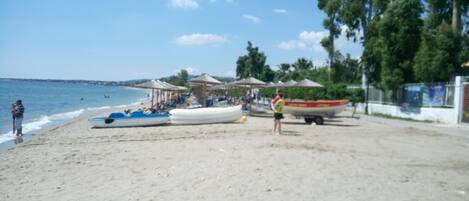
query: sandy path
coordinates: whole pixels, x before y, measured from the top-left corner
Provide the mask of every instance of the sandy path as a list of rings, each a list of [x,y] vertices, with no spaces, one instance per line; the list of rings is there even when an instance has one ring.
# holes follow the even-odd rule
[[[467,136],[450,134],[430,124],[423,125],[400,121],[391,121],[370,117],[359,119],[342,118],[327,122],[324,126],[306,126],[300,120],[286,119],[284,136],[270,135],[271,119],[250,117],[246,123],[222,124],[191,126],[164,126],[139,128],[91,129],[84,118],[42,134],[23,144],[0,154],[0,200],[221,200],[439,200],[469,200],[469,140]]]

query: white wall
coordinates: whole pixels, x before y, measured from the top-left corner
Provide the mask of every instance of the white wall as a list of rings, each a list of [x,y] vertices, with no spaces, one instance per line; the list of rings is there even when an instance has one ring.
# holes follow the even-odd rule
[[[390,115],[395,117],[408,118],[425,121],[429,121],[440,122],[444,123],[457,124],[458,122],[457,114],[454,114],[455,111],[454,108],[428,108],[424,107],[420,108],[418,112],[406,112],[402,107],[393,105],[385,105],[372,103],[368,103],[368,108],[369,114],[377,113],[382,114]],[[364,105],[361,103],[357,110],[364,112]]]
[[[368,103],[368,110],[369,114],[378,113],[383,114],[390,115],[395,117],[408,118],[425,121],[425,120],[444,123],[457,124],[461,122],[462,109],[463,97],[464,95],[463,90],[463,86],[462,77],[458,76],[455,79],[454,108],[439,108],[421,107],[418,111],[414,112],[406,112],[406,110],[400,106],[392,105],[386,105],[374,103]],[[358,105],[357,111],[362,112],[366,111],[363,103]]]

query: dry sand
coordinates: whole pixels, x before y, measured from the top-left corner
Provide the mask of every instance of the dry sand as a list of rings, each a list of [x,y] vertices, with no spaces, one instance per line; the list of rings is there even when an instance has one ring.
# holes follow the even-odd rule
[[[136,128],[92,129],[84,117],[36,136],[32,139],[0,154],[0,200],[48,200],[98,200],[268,200],[367,200],[462,200],[469,200],[469,127],[410,122],[362,116],[362,119],[340,118],[329,121],[323,126],[306,125],[300,120],[287,118],[284,122],[284,135],[279,136],[269,133],[273,122],[270,118],[249,117],[246,123],[218,124],[190,126],[164,126]]]

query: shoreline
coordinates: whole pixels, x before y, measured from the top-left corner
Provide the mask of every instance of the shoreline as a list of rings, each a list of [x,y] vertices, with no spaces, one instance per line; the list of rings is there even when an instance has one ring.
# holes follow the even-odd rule
[[[64,120],[51,125],[47,125],[39,129],[34,130],[30,132],[23,134],[21,143],[16,143],[16,138],[9,140],[0,143],[0,153],[7,151],[15,147],[34,139],[36,137],[68,125],[81,120],[86,119],[86,120],[94,116],[104,115],[108,114],[112,112],[116,112],[117,109],[122,110],[121,113],[126,109],[134,109],[148,105],[151,102],[145,101],[142,97],[142,101],[138,102],[134,102],[124,106],[125,105],[104,106],[100,108],[108,107],[110,108],[100,109],[99,108],[87,110],[91,108],[86,108],[86,110],[81,114],[73,118]],[[59,114],[64,114],[63,112]],[[75,111],[70,111],[73,112]],[[67,113],[69,112],[64,112]]]

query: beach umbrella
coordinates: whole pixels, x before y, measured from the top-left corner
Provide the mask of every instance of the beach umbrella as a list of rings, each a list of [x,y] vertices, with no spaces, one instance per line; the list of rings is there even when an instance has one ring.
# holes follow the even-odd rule
[[[266,85],[266,83],[253,77],[248,77],[234,82],[236,86],[246,87],[248,90],[249,97],[248,97],[250,100],[252,92],[252,88],[260,87]]]
[[[319,87],[323,87],[324,86],[320,84],[315,82],[308,79],[305,79],[301,81],[296,83],[294,86],[296,87],[309,88]]]
[[[166,87],[166,90],[173,91],[177,90],[177,87],[176,86],[166,82],[158,80],[155,81],[162,85]]]
[[[207,86],[208,85],[212,85],[221,84],[221,82],[219,81],[207,74],[203,74],[199,76],[191,79],[189,81],[192,85],[199,86],[201,85],[202,87],[203,104],[202,104],[205,108],[206,104],[206,100],[205,94]]]
[[[268,82],[264,87],[265,88],[275,88],[276,86],[276,84],[272,82]]]
[[[233,82],[237,85],[244,86],[250,86],[248,87],[257,86],[262,86],[266,85],[266,83],[262,81],[252,77],[248,77],[250,78],[246,78]]]
[[[166,89],[166,87],[158,82],[154,80],[151,80],[135,85],[135,87],[143,88],[156,89]]]
[[[307,88],[317,88],[322,87],[324,86],[320,84],[315,82],[308,79],[305,79],[301,81],[296,83],[294,86],[297,87],[304,88],[304,99],[306,102],[307,98],[306,93]]]
[[[209,86],[209,90],[215,91],[216,90],[224,90],[228,87],[225,85],[214,85],[210,87]]]
[[[187,87],[183,86],[176,86],[178,91],[186,91],[189,89]]]
[[[276,88],[281,88],[285,87],[285,84],[281,81],[276,82],[278,83],[274,83],[273,87]]]
[[[164,92],[165,94],[165,101],[167,101],[169,95],[170,98],[172,95],[172,91],[177,91],[177,86],[171,84],[164,81],[157,80],[157,82],[158,82],[164,86],[167,87],[167,91],[170,91],[168,92]]]
[[[153,108],[154,100],[154,91],[155,89],[159,90],[163,90],[167,89],[166,86],[165,86],[154,80],[151,80],[135,85],[135,87],[144,88],[152,89],[152,100],[151,105]],[[157,101],[159,96],[158,94]]]
[[[190,79],[192,80],[189,80],[190,83],[201,84],[209,85],[212,84],[221,84],[221,82],[219,81],[207,74],[201,74],[203,75]]]
[[[286,87],[295,87],[295,86],[297,82],[293,80],[291,80],[284,83],[285,88]]]

